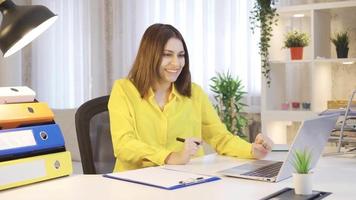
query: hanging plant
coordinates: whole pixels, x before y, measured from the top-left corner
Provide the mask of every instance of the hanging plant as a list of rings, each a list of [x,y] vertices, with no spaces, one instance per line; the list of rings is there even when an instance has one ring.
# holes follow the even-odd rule
[[[271,70],[269,62],[269,55],[268,48],[270,47],[269,43],[271,39],[273,30],[272,26],[277,24],[279,14],[276,12],[276,8],[272,8],[271,5],[274,5],[274,0],[256,0],[253,9],[250,13],[251,13],[250,20],[251,24],[251,28],[254,33],[255,28],[260,28],[260,33],[259,52],[261,56],[261,63],[262,73],[266,79],[268,86],[270,86],[271,80],[270,74]]]

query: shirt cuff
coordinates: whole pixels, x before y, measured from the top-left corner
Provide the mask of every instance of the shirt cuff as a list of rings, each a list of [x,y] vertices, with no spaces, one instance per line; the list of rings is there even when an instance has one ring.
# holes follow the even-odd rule
[[[165,161],[169,154],[172,153],[171,151],[164,149],[162,150],[161,150],[156,154],[153,156],[149,158],[147,158],[157,165],[164,165],[165,163]]]
[[[247,142],[244,140],[240,139],[239,144],[240,142],[239,146],[239,150],[240,150],[238,154],[238,157],[252,159],[250,158],[254,158],[254,157],[252,153],[252,144],[248,142]]]
[[[252,153],[252,144],[250,143],[249,142],[247,146],[249,147],[246,147],[248,150],[247,158],[254,158],[253,154]]]

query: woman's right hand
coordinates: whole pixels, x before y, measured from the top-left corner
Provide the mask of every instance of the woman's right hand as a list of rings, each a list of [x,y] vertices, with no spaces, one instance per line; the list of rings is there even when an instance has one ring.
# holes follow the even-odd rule
[[[199,149],[201,145],[201,141],[200,139],[196,138],[186,138],[184,143],[184,147],[181,151],[177,152],[172,152],[166,159],[165,163],[174,165],[185,164],[189,162],[192,157],[196,154]],[[200,145],[195,144],[198,143],[200,144]]]

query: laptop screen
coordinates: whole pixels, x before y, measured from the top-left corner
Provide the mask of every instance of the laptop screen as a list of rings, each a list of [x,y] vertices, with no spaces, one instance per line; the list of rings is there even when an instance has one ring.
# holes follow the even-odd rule
[[[305,120],[300,127],[298,133],[294,139],[289,152],[285,161],[282,166],[281,170],[277,177],[277,181],[282,180],[291,176],[294,171],[292,164],[294,157],[295,151],[302,151],[306,150],[310,152],[312,159],[311,164],[311,168],[315,167],[317,162],[319,159],[331,133],[335,126],[337,118],[340,116],[338,115],[330,115],[318,117],[313,119]]]

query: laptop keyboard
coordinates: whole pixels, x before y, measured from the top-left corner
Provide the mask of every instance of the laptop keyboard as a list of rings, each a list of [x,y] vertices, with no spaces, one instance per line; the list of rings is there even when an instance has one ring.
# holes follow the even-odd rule
[[[265,177],[269,178],[277,176],[280,169],[283,163],[284,162],[277,162],[272,164],[271,164],[260,168],[253,171],[247,172],[241,175],[244,175],[260,177]]]

